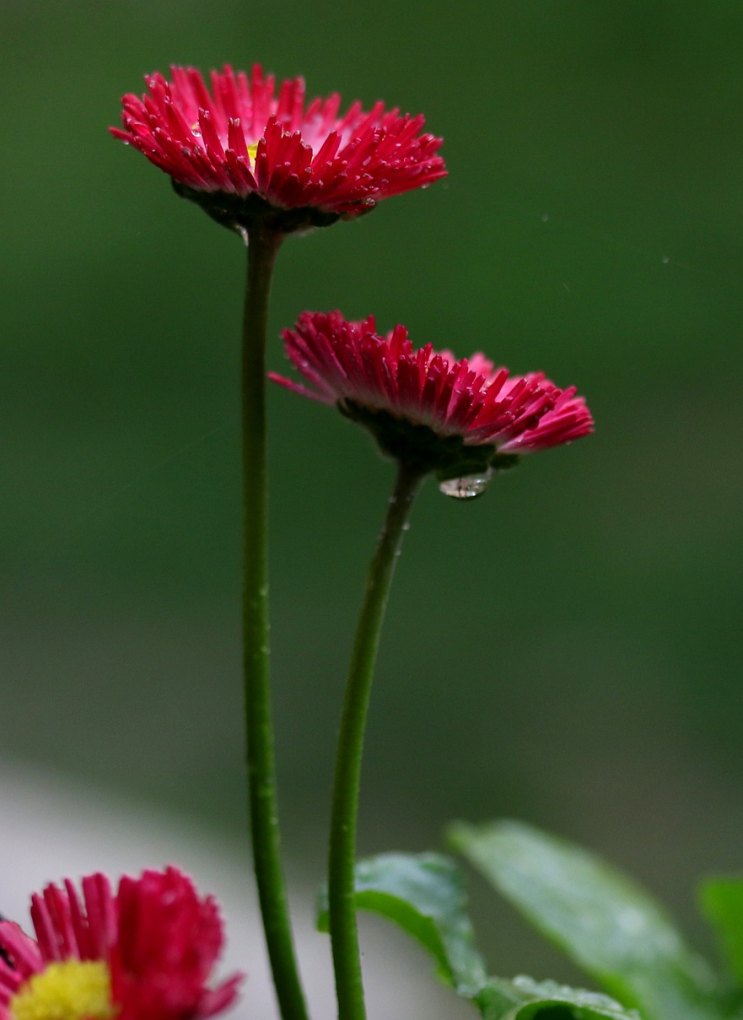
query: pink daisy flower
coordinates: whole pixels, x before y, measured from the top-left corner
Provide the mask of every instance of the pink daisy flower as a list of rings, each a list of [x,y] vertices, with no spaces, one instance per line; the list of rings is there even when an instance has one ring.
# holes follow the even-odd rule
[[[303,312],[294,328],[282,332],[287,355],[306,382],[302,383],[271,373],[270,379],[312,400],[337,405],[344,414],[370,428],[385,452],[426,472],[435,470],[443,481],[478,476],[512,464],[521,455],[567,443],[593,432],[593,419],[583,397],[577,395],[574,387],[562,390],[540,372],[515,377],[480,353],[457,360],[450,351],[435,351],[430,344],[414,349],[405,327],[399,324],[386,337],[377,333],[373,316],[361,322],[349,322],[337,311],[326,313]],[[466,497],[469,493],[453,491],[448,494]]]
[[[31,914],[36,940],[29,937],[13,922],[0,921],[0,1020],[202,1020],[222,1011],[234,1002],[241,976],[236,974],[212,989],[205,986],[222,947],[222,924],[213,897],[200,899],[190,879],[172,866],[163,871],[146,871],[138,878],[122,877],[116,895],[103,874],[89,875],[82,880],[82,898],[69,879],[62,888],[51,884],[31,898]]]
[[[443,141],[423,131],[424,117],[405,115],[378,102],[367,112],[356,101],[342,114],[339,94],[306,102],[303,78],[285,79],[277,88],[273,74],[265,76],[259,64],[247,75],[226,65],[221,72],[211,71],[209,88],[198,69],[171,67],[171,80],[156,72],[145,79],[149,91],[140,97],[130,93],[123,97],[122,128],[111,128],[111,134],[136,148],[173,179],[177,192],[201,203],[218,221],[237,228],[248,226],[255,215],[281,211],[276,224],[285,232],[329,223],[366,213],[381,199],[427,185],[447,174],[443,160],[437,153]]]

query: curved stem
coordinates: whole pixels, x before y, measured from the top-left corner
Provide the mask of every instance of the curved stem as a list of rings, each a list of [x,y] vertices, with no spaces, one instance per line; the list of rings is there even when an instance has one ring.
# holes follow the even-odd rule
[[[259,223],[249,231],[248,261],[243,324],[242,395],[242,444],[244,517],[243,582],[243,642],[245,713],[251,830],[255,873],[266,941],[282,1020],[308,1020],[294,949],[280,855],[275,760],[269,684],[266,445],[265,352],[269,293],[274,262],[282,235]]]
[[[337,751],[332,806],[328,882],[329,918],[339,1016],[340,1020],[365,1020],[365,1009],[354,899],[354,878],[358,808],[364,736],[370,693],[382,624],[395,565],[412,505],[422,477],[401,463],[378,544],[370,566],[365,594],[355,636],[347,684]]]

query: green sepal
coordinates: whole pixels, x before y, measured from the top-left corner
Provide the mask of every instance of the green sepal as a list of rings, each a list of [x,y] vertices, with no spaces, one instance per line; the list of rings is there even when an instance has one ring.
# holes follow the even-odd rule
[[[646,1020],[721,1020],[727,1014],[721,1003],[719,984],[708,965],[688,948],[662,909],[638,886],[585,850],[520,823],[507,821],[476,827],[459,824],[451,829],[451,843],[464,854],[471,864],[538,928],[625,1007],[637,1008]]]
[[[226,192],[195,189],[173,179],[172,184],[176,194],[196,203],[216,222],[242,235],[256,227],[262,226],[278,234],[301,233],[320,227],[332,225],[342,218],[339,214],[311,207],[284,209],[272,205],[255,193],[244,196]]]
[[[383,453],[401,462],[411,469],[421,474],[435,473],[438,479],[442,480],[484,473],[489,470],[500,471],[514,466],[519,460],[518,455],[498,453],[495,444],[467,445],[461,435],[440,435],[426,425],[414,423],[383,410],[373,410],[345,399],[338,404],[339,411],[351,420],[362,425],[372,433]]]
[[[475,457],[470,460],[465,456],[462,460],[448,467],[438,469],[435,474],[439,481],[479,474],[483,470],[475,461]],[[490,454],[485,470],[489,469],[496,473],[515,467],[519,462],[519,457],[514,454],[495,453]],[[464,451],[474,450],[478,447],[464,447]]]

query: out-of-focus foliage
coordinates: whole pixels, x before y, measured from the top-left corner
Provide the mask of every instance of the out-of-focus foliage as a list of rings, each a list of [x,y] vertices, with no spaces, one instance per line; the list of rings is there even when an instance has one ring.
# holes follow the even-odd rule
[[[476,869],[585,972],[626,1007],[638,1009],[647,1020],[721,1020],[729,1014],[722,1008],[721,983],[705,960],[690,950],[673,922],[647,892],[588,851],[521,823],[504,821],[478,827],[459,824],[452,829],[452,841]]]

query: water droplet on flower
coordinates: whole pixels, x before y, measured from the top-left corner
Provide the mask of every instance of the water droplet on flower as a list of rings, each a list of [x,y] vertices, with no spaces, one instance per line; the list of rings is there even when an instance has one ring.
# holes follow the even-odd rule
[[[459,500],[467,500],[475,498],[484,493],[493,477],[494,473],[492,467],[481,472],[465,476],[443,480],[439,484],[439,491],[452,498]]]

